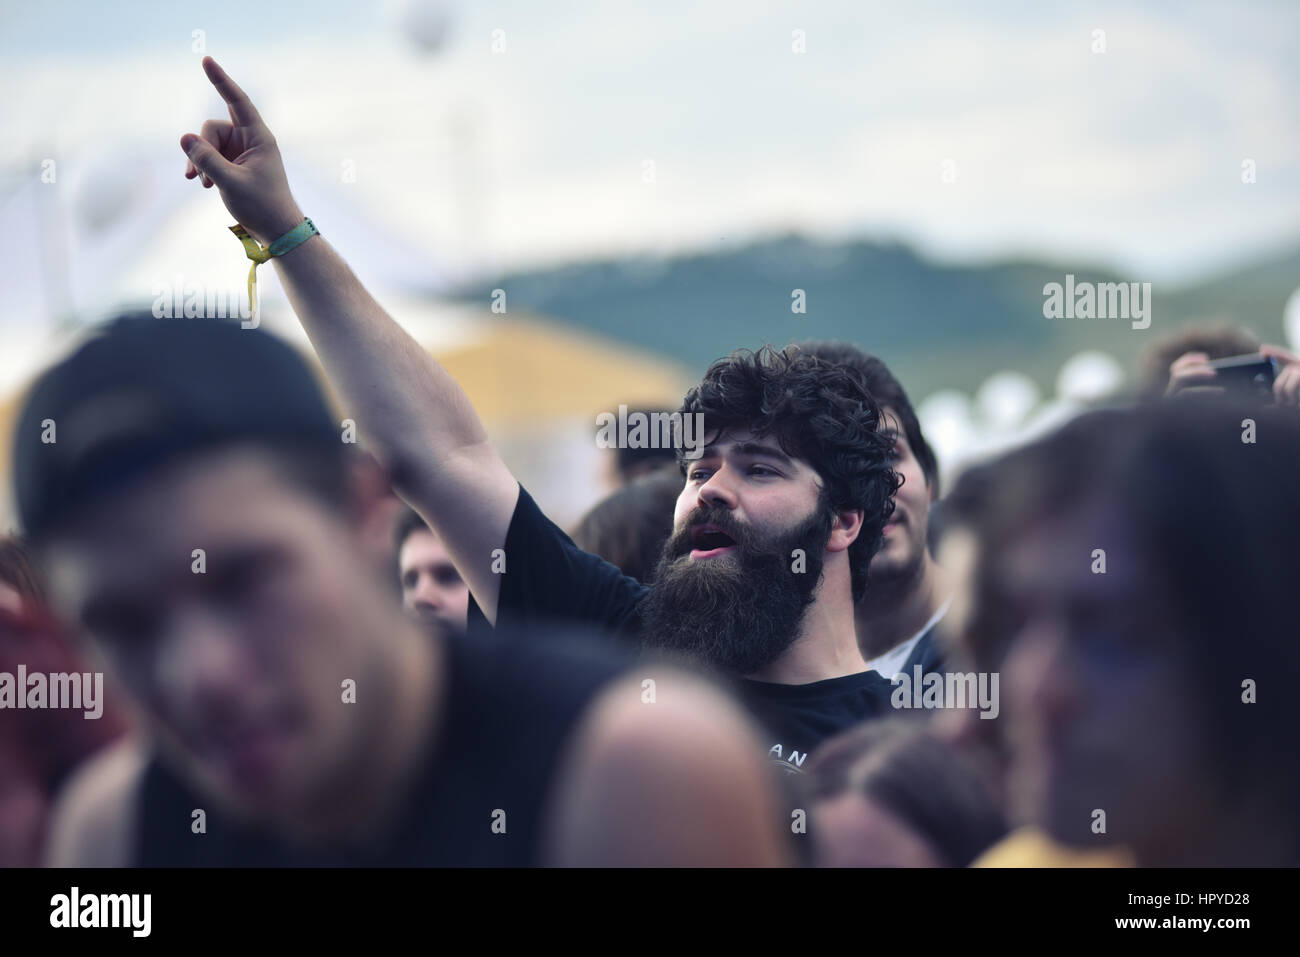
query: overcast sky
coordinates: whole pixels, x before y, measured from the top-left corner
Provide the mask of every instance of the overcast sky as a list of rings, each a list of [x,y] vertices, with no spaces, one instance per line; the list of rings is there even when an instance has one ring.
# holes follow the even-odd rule
[[[788,3],[766,2],[543,3],[443,2],[418,5],[448,24],[443,45],[422,55],[401,26],[402,2],[34,3],[4,0],[0,21],[0,168],[6,188],[50,156],[76,163],[126,147],[173,151],[181,169],[176,139],[217,109],[199,67],[192,31],[254,96],[287,154],[351,195],[382,222],[458,269],[512,267],[628,251],[662,252],[730,244],[779,231],[903,238],[934,254],[965,259],[1020,252],[1110,262],[1140,281],[1175,279],[1236,265],[1300,239],[1300,57],[1300,3]],[[1255,162],[1257,183],[1242,184],[1244,160]],[[1105,53],[1094,53],[1094,30],[1104,30]],[[791,50],[798,29],[807,52]]]

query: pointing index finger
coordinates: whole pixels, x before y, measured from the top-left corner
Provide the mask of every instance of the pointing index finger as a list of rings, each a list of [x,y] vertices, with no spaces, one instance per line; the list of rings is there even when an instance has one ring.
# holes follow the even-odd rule
[[[230,109],[232,120],[239,125],[261,125],[261,117],[245,92],[237,85],[211,56],[205,56],[202,62],[205,73]]]

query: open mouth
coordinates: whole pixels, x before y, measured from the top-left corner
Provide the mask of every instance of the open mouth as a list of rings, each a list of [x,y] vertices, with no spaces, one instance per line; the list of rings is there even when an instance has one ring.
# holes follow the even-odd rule
[[[694,559],[707,558],[722,554],[736,547],[736,541],[717,526],[712,524],[700,524],[691,529],[691,542],[694,547],[689,555]]]

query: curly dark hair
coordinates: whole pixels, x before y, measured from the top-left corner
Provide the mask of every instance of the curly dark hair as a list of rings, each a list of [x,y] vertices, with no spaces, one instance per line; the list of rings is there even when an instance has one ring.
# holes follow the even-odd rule
[[[893,410],[907,442],[923,472],[927,485],[935,492],[938,487],[938,465],[935,453],[925,438],[915,411],[903,387],[882,360],[846,342],[809,340],[797,344],[800,349],[828,361],[851,365],[861,372],[872,395],[881,406]]]
[[[757,351],[739,350],[711,364],[701,383],[686,394],[680,411],[684,415],[702,413],[705,434],[722,434],[740,427],[758,436],[774,435],[785,453],[808,463],[823,481],[822,500],[831,511],[863,510],[862,530],[848,550],[854,603],[866,593],[868,566],[883,542],[883,529],[894,509],[893,497],[902,481],[890,466],[893,441],[888,431],[880,431],[881,409],[870,392],[861,371],[844,364],[832,363],[792,346],[780,350],[765,345]],[[679,448],[679,462],[684,472],[689,462]]]

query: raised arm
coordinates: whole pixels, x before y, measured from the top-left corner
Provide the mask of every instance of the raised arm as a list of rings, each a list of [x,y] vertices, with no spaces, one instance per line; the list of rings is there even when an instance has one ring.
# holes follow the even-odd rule
[[[485,430],[463,390],[437,362],[380,307],[325,238],[318,235],[273,260],[291,302],[331,380],[361,427],[369,445],[390,470],[397,489],[440,536],[488,620],[495,621],[500,579],[493,571],[492,550],[503,547],[520,487],[489,442]],[[292,197],[276,141],[247,96],[210,56],[203,59],[203,69],[229,107],[230,120],[208,120],[199,134],[182,135],[180,144],[188,159],[186,178],[202,177],[205,188],[215,184],[230,214],[264,246],[301,224],[304,215]]]

